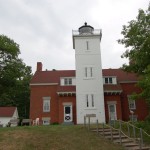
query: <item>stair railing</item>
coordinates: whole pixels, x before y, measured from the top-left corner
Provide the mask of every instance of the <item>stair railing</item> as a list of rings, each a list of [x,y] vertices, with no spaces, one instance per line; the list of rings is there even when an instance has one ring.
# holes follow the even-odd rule
[[[111,140],[113,140],[113,131],[118,131],[119,133],[120,144],[122,144],[122,137],[123,135],[127,137],[127,138],[136,141],[134,142],[139,142],[139,147],[141,150],[144,145],[144,140],[147,139],[149,140],[147,140],[148,142],[146,143],[150,142],[150,135],[141,128],[139,128],[132,124],[131,123],[120,120],[115,120],[109,124],[102,123],[100,124],[97,119],[96,122],[96,124],[92,126],[91,125],[90,118],[88,118],[88,122],[86,122],[86,116],[84,119],[84,126],[88,128],[89,131],[93,126],[94,129],[95,127],[98,135],[99,133],[99,127],[103,129],[102,133],[105,138],[105,128],[109,128],[111,133]]]
[[[141,149],[144,145],[144,141],[145,139],[145,143],[149,143],[150,141],[150,135],[141,128],[139,128],[129,122],[127,122],[120,120],[114,120],[114,122],[115,123],[111,124],[114,128],[120,128],[123,133],[126,133],[124,134],[133,139],[134,139],[135,142],[139,142],[140,148]]]

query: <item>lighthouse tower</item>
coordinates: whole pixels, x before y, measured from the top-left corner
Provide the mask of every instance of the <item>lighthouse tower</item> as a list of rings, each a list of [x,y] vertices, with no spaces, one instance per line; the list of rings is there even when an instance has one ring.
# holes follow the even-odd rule
[[[83,124],[84,122],[84,116],[94,116],[91,121],[94,122],[98,119],[99,122],[105,122],[105,118],[104,99],[103,84],[102,73],[101,56],[100,49],[100,45],[102,34],[101,30],[96,30],[91,26],[86,23],[78,29],[78,31],[73,30],[73,48],[75,49],[76,77],[76,100],[77,124]]]

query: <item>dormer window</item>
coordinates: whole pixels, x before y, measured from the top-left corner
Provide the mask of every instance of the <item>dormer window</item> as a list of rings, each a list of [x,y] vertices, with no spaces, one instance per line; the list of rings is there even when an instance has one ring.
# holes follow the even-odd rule
[[[103,77],[103,83],[106,84],[117,84],[116,77],[113,77],[109,76],[111,77],[106,76],[108,77]]]
[[[75,77],[61,77],[60,80],[60,85],[63,86],[75,86],[76,84]]]
[[[64,85],[72,85],[72,78],[65,78],[64,81]]]
[[[105,78],[105,84],[112,84],[112,78],[110,76],[109,78]]]

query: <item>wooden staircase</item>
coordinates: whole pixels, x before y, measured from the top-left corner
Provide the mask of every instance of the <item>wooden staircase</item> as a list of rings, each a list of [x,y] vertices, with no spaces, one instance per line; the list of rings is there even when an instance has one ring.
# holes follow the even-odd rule
[[[89,129],[93,132],[95,132],[99,135],[103,136],[107,139],[113,141],[115,143],[121,144],[124,148],[125,147],[126,150],[150,150],[150,147],[147,147],[143,145],[140,145],[140,142],[133,140],[135,139],[130,138],[124,134],[124,133],[117,129],[111,128],[111,127],[109,128],[95,128]]]

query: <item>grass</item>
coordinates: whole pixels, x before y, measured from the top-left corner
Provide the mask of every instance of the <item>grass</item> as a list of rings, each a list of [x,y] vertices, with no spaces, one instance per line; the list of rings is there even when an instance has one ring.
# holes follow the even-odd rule
[[[110,150],[108,149],[115,150],[123,150],[123,149],[120,145],[114,144],[107,140],[106,140],[92,132],[88,131],[82,126],[76,126],[78,125],[72,126],[52,125],[48,126],[26,126],[22,127],[2,128],[0,130],[0,150],[52,150]]]

